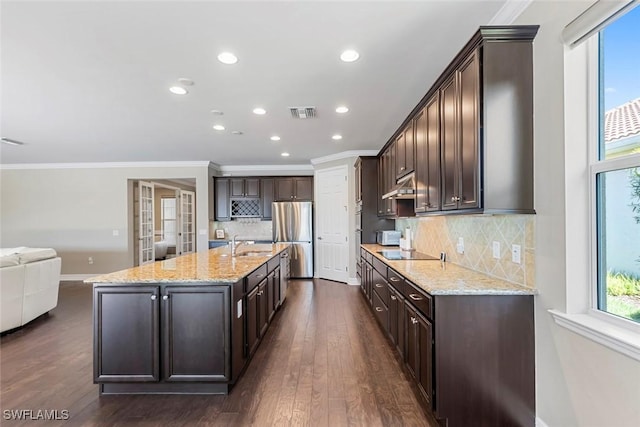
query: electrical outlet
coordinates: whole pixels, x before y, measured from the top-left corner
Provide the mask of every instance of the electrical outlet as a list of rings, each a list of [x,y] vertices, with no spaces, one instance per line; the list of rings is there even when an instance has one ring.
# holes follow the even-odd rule
[[[521,246],[519,245],[514,245],[516,244],[512,245],[512,262],[519,264],[521,263]]]
[[[462,254],[464,253],[464,241],[463,237],[459,237],[458,240],[456,250],[457,248],[457,253]]]
[[[112,236],[116,237],[119,236],[119,230],[117,229],[113,229],[112,232]]]
[[[493,241],[492,246],[492,250],[493,258],[498,259],[500,259],[501,255],[500,244],[501,243],[497,241]]]
[[[88,264],[90,264],[90,265],[94,263],[94,261],[93,257],[88,257]]]

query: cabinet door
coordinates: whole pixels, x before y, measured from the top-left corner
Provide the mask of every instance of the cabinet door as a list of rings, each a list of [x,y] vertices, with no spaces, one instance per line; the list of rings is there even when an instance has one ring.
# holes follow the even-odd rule
[[[404,333],[404,299],[400,293],[396,289],[389,285],[390,296],[389,305],[389,333],[392,340],[404,360],[404,353],[405,355],[404,344],[405,340]]]
[[[259,333],[258,324],[259,314],[258,295],[259,289],[257,286],[246,296],[246,328],[247,332],[246,339],[247,356],[251,355],[257,347],[259,340]]]
[[[456,156],[457,154],[457,127],[458,123],[457,114],[457,99],[456,80],[454,75],[444,83],[440,90],[441,137],[442,197],[442,201],[441,206],[443,210],[457,209],[457,198],[458,181]]]
[[[437,93],[427,103],[424,109],[417,114],[415,120],[415,137],[416,159],[415,165],[416,179],[416,195],[415,212],[426,212],[439,210],[440,206],[440,142],[439,97]]]
[[[215,219],[218,221],[226,221],[230,220],[230,206],[229,202],[230,192],[230,186],[229,179],[223,178],[221,179],[215,179]]]
[[[230,381],[230,364],[226,357],[230,352],[229,322],[230,316],[229,286],[167,286],[162,297],[163,339],[163,376],[166,381]]]
[[[294,199],[297,201],[309,201],[313,200],[313,179],[310,177],[302,177],[300,178],[295,178],[294,181],[295,186],[294,193]]]
[[[479,208],[479,103],[479,73],[477,52],[474,52],[461,66],[458,72],[459,96],[459,120],[460,124],[459,129],[458,150],[459,172],[458,209]]]
[[[403,175],[414,171],[415,165],[415,147],[414,128],[415,122],[412,120],[407,126],[404,131],[405,137],[404,136],[405,148],[405,157],[404,162],[405,170],[403,171]]]
[[[429,408],[432,409],[432,398],[433,390],[432,377],[433,355],[433,328],[431,323],[419,313],[416,313],[417,322],[415,325],[417,348],[418,372],[417,378],[419,386],[429,404]]]
[[[274,179],[270,178],[262,178],[260,183],[261,187],[261,191],[260,191],[262,203],[262,219],[272,219],[272,204],[274,200]]]
[[[268,276],[258,285],[258,328],[258,336],[261,337],[263,336],[267,329],[269,320],[268,295]]]
[[[416,188],[415,211],[417,213],[426,212],[429,204],[428,199],[428,174],[429,170],[427,140],[428,126],[426,108],[418,112],[414,118],[415,128],[416,163],[415,176]]]
[[[386,207],[386,201],[382,199],[382,195],[386,193],[385,167],[384,163],[385,163],[386,158],[383,153],[377,160],[377,182],[378,189],[377,204],[378,216],[380,217],[385,215]]]
[[[280,304],[281,298],[281,291],[280,287],[281,275],[281,270],[279,266],[274,270],[274,291],[273,295],[274,295],[273,304],[274,312]]]
[[[418,323],[416,310],[409,304],[405,301],[404,309],[405,315],[404,323],[405,327],[405,334],[406,340],[405,347],[406,351],[405,358],[406,365],[413,377],[417,379],[419,378],[418,369],[419,361],[417,331],[417,323]]]
[[[159,288],[155,286],[109,287],[94,287],[93,303],[94,311],[94,383],[123,382],[142,382],[159,381],[159,317],[158,313],[159,295]]]
[[[266,294],[267,306],[266,305],[267,313],[267,319],[269,323],[275,313],[275,299],[276,295],[275,282],[275,272],[269,273],[266,290]]]
[[[406,168],[405,161],[405,132],[403,131],[398,136],[393,144],[395,150],[396,162],[395,172],[394,177],[402,177],[405,173]]]
[[[354,165],[355,175],[355,201],[357,206],[362,200],[362,188],[361,184],[362,168],[362,161],[359,157]]]
[[[260,179],[256,178],[246,178],[244,181],[244,197],[260,197]]]
[[[293,201],[294,195],[293,178],[277,178],[275,181],[275,201]]]
[[[233,178],[235,179],[230,179],[230,193],[231,197],[245,197],[244,179],[240,178]]]

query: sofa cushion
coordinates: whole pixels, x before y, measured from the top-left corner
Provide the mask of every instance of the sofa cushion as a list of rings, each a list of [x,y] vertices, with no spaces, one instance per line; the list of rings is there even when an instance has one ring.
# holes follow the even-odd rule
[[[57,254],[55,250],[51,248],[41,248],[19,247],[13,248],[4,248],[0,249],[0,267],[19,265],[17,264],[27,264],[29,263],[47,259],[55,258]]]

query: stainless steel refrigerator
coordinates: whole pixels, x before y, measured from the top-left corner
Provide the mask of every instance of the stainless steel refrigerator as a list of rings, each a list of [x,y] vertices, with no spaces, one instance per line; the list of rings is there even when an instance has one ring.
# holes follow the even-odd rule
[[[273,202],[272,210],[273,238],[274,242],[286,242],[291,243],[290,260],[290,277],[295,278],[309,278],[313,277],[313,233],[312,202]]]

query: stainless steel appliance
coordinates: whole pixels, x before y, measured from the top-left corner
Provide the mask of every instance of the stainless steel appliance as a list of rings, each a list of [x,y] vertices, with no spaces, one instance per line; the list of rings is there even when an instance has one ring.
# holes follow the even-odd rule
[[[289,250],[286,250],[281,253],[280,258],[280,284],[279,282],[280,290],[280,300],[279,304],[282,304],[285,300],[288,287],[288,282],[290,275],[290,263]]]
[[[290,277],[295,278],[309,278],[313,277],[313,242],[312,215],[312,202],[273,202],[272,207],[273,242],[284,242],[291,243],[290,254]]]
[[[382,230],[376,232],[376,243],[380,245],[387,246],[395,246],[399,245],[401,236],[401,232],[393,230]]]

